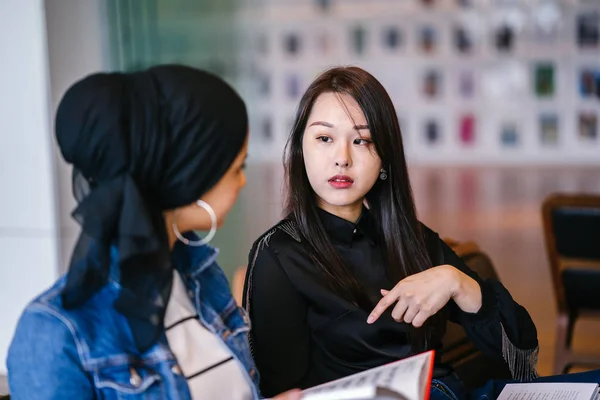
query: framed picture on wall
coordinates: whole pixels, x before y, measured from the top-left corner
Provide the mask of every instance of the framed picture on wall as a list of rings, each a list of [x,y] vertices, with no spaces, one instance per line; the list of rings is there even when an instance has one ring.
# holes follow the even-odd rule
[[[325,57],[329,56],[334,52],[335,48],[335,40],[333,35],[327,30],[321,30],[316,32],[315,37],[316,50],[320,56],[325,56]]]
[[[382,33],[382,41],[383,47],[389,51],[394,51],[398,49],[402,46],[403,38],[402,31],[398,27],[394,26],[388,26],[383,28]]]
[[[328,12],[331,6],[331,0],[314,0],[314,2],[318,10],[322,12]]]
[[[301,87],[300,77],[295,73],[288,73],[285,78],[285,92],[288,99],[292,101],[296,101],[300,95]]]
[[[458,53],[465,55],[472,53],[474,45],[474,40],[473,33],[465,27],[460,25],[456,25],[453,30],[453,39],[454,45]]]
[[[291,56],[295,56],[299,54],[301,50],[301,46],[302,44],[300,34],[293,32],[284,35],[283,39],[283,43],[284,53]]]
[[[514,148],[519,147],[521,140],[518,125],[515,121],[506,121],[501,124],[500,129],[500,143],[502,147],[509,148]]]
[[[259,72],[257,78],[256,76],[256,80],[258,87],[258,93],[260,97],[265,98],[269,97],[269,96],[271,92],[271,82],[269,74],[268,74],[264,72]]]
[[[582,98],[590,98],[595,97],[600,99],[600,67],[598,68],[582,68],[579,72],[579,93]]]
[[[600,42],[600,11],[596,10],[582,13],[577,16],[577,42],[580,48],[594,48],[599,46]]]
[[[555,113],[544,113],[539,116],[539,127],[540,143],[545,147],[555,147],[558,145],[559,137],[559,125],[558,115]]]
[[[458,134],[460,143],[465,146],[471,146],[475,143],[476,139],[476,119],[474,115],[470,113],[467,113],[460,116],[459,121]]]
[[[428,99],[435,99],[441,97],[442,85],[442,76],[440,70],[436,69],[430,69],[425,71],[423,77],[422,92],[424,97]]]
[[[273,138],[272,120],[270,116],[263,116],[262,120],[261,121],[261,135],[264,141],[269,143],[272,142]]]
[[[503,53],[507,53],[513,50],[515,41],[515,32],[514,27],[507,23],[503,23],[498,26],[495,31],[494,40],[495,46],[498,52]]]
[[[353,26],[350,30],[351,45],[353,50],[354,54],[358,55],[362,55],[366,51],[367,41],[367,32],[364,26],[360,25],[356,25],[358,26]]]
[[[534,69],[534,90],[537,97],[550,97],[554,96],[555,92],[555,68],[553,63],[549,62],[541,62],[535,64]]]
[[[593,111],[580,111],[578,118],[578,126],[579,138],[584,141],[596,141],[598,137],[598,118],[597,114]]]
[[[458,91],[461,97],[467,99],[473,97],[475,92],[475,71],[471,69],[463,69],[458,72]]]
[[[440,143],[441,139],[441,128],[440,124],[438,120],[433,118],[429,118],[424,122],[423,131],[423,135],[426,144],[431,146]]]
[[[550,2],[541,2],[532,16],[532,36],[535,43],[544,44],[549,44],[556,43],[559,38],[559,34],[562,22],[566,17],[564,14],[563,10],[558,3]]]
[[[419,47],[422,52],[428,54],[432,54],[436,52],[439,38],[438,37],[438,31],[432,26],[427,25],[421,27],[418,32],[419,34]]]

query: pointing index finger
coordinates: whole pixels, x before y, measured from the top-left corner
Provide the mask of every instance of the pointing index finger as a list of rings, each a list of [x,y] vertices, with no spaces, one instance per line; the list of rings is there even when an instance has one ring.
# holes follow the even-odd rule
[[[394,303],[396,299],[393,296],[391,292],[387,292],[373,309],[367,320],[367,323],[370,324],[374,323],[388,307]]]

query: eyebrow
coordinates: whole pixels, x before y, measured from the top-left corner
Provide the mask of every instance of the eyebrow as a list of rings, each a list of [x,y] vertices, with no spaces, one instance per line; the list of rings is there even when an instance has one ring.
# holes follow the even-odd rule
[[[329,128],[333,128],[335,126],[334,125],[328,122],[320,121],[315,121],[309,125],[309,127],[314,126],[321,125],[319,126],[324,126]],[[355,125],[354,128],[356,130],[364,130],[369,129],[368,125]]]
[[[309,127],[312,126],[318,126],[316,125],[324,126],[329,128],[333,128],[335,126],[332,124],[327,122],[321,121],[315,121],[309,125]]]

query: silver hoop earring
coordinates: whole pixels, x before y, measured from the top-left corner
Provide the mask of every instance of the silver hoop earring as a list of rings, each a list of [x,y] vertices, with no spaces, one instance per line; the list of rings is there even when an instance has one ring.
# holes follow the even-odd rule
[[[386,180],[388,176],[387,173],[387,171],[383,168],[381,168],[379,178],[382,180]]]
[[[207,236],[202,239],[195,241],[191,241],[184,237],[183,236],[178,229],[177,225],[176,220],[172,223],[172,228],[178,240],[189,246],[202,246],[207,244],[211,241],[215,234],[217,229],[217,217],[213,208],[209,204],[202,200],[198,200],[196,204],[207,211],[211,219],[211,228]]]

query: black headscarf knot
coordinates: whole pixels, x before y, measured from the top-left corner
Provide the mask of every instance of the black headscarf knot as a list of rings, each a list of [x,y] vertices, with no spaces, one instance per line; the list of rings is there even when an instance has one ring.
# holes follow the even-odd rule
[[[245,105],[239,96],[222,80],[205,72],[184,66],[162,66],[134,74],[97,74],[89,76],[73,85],[64,96],[58,109],[56,121],[56,135],[63,157],[74,166],[73,189],[79,203],[72,215],[82,226],[82,232],[73,254],[62,298],[64,308],[80,307],[107,283],[111,265],[111,251],[117,249],[121,289],[114,307],[126,317],[139,350],[144,352],[154,345],[163,331],[164,312],[170,295],[173,271],[163,216],[164,211],[192,203],[214,186],[226,172],[241,150],[247,135],[248,123]]]

